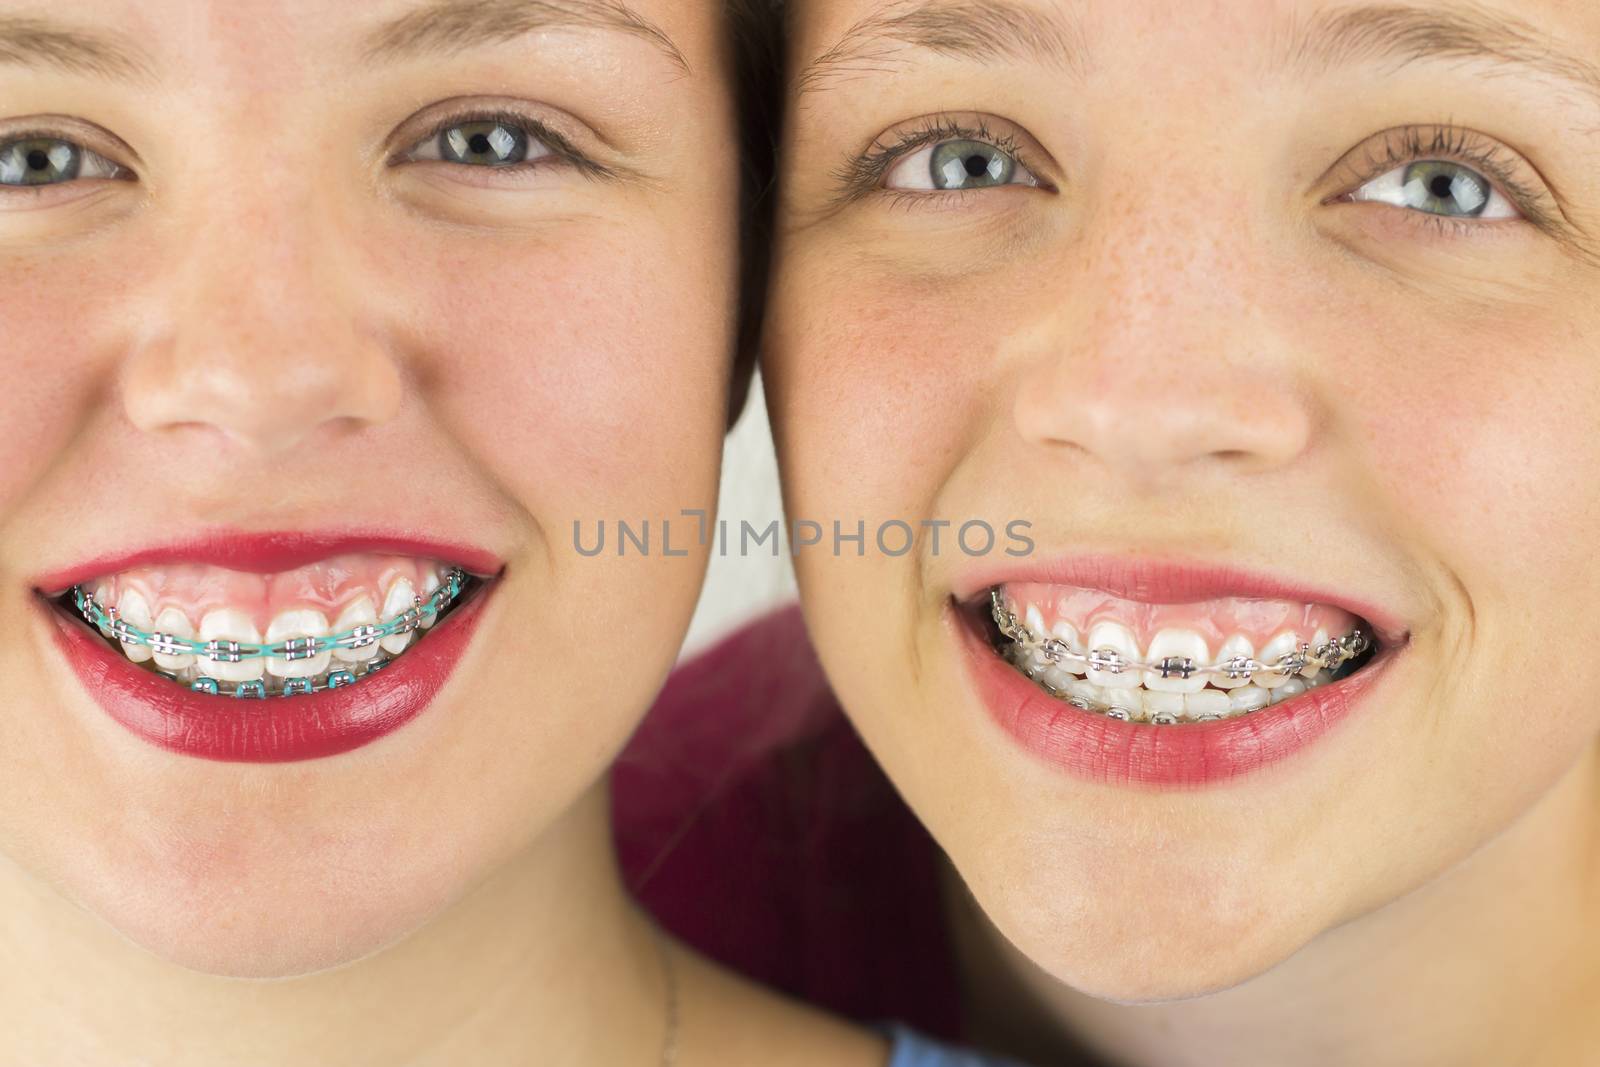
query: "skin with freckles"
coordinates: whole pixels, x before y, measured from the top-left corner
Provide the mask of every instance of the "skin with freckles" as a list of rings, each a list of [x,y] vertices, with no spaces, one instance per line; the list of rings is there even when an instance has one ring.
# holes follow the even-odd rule
[[[657,1063],[665,1031],[665,980],[652,933],[623,894],[611,858],[603,774],[670,668],[698,592],[706,555],[584,558],[572,550],[572,523],[714,506],[737,304],[738,149],[719,6],[635,0],[632,22],[614,5],[443,4],[426,39],[414,3],[68,2],[0,5],[0,163],[77,148],[73,180],[0,185],[0,740],[0,991],[9,1030],[0,1063]],[[30,576],[99,556],[216,530],[371,530],[472,545],[506,562],[466,653],[434,704],[397,732],[337,757],[279,764],[228,763],[173,755],[126,733],[88,699],[58,650]],[[679,1062],[875,1062],[880,1044],[767,998],[675,950],[680,1005]],[[441,157],[439,132],[484,111],[528,136],[527,165],[491,167]]]
[[[951,858],[951,910],[978,1015],[996,1045],[1058,1063],[1079,1043],[1127,1065],[1579,1062],[1600,1055],[1593,1012],[1600,911],[1595,875],[1599,714],[1583,652],[1600,645],[1600,495],[1600,75],[1600,18],[1588,4],[1427,1],[1376,8],[1317,0],[1163,3],[804,0],[789,11],[789,88],[775,275],[763,355],[789,512],[810,517],[1029,521],[1038,556],[1116,552],[1263,569],[1385,607],[1410,634],[1373,696],[1328,734],[1284,761],[1201,790],[1159,792],[1073,779],[1020,748],[987,715],[961,658],[950,602],[967,558],[955,552],[797,554],[807,620],[832,683],[868,744]],[[953,171],[938,171],[940,146],[959,141]]]

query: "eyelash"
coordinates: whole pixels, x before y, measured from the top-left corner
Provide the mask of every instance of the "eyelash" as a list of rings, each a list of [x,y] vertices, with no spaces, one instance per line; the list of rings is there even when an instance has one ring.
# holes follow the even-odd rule
[[[1442,158],[1477,169],[1501,188],[1529,224],[1546,233],[1559,233],[1560,226],[1545,197],[1520,181],[1501,147],[1473,131],[1447,123],[1436,127],[1412,126],[1395,128],[1377,144],[1377,155],[1369,150],[1356,186],[1375,179],[1394,167],[1426,159]],[[1032,173],[1038,174],[1014,136],[996,136],[983,119],[974,124],[946,115],[934,115],[898,135],[892,143],[875,142],[866,152],[845,162],[834,175],[842,190],[836,203],[843,204],[876,194],[887,195],[894,204],[931,199],[927,193],[885,189],[880,184],[894,164],[917,149],[942,141],[960,139],[981,141],[1009,154]],[[1407,210],[1414,223],[1448,234],[1464,234],[1486,223]],[[959,193],[939,195],[964,197]]]
[[[1505,149],[1474,131],[1447,123],[1439,126],[1406,126],[1382,132],[1375,153],[1369,149],[1360,168],[1355,170],[1354,184],[1358,186],[1381,176],[1396,167],[1423,160],[1442,159],[1471,167],[1493,181],[1512,202],[1525,221],[1544,233],[1559,234],[1561,227],[1545,196],[1520,181],[1516,173],[1516,164],[1505,158]],[[1413,222],[1447,234],[1466,234],[1489,223],[1407,210]],[[1324,202],[1336,202],[1348,195],[1347,191]]]
[[[844,162],[834,176],[842,191],[836,202],[842,204],[875,194],[889,195],[895,203],[924,202],[934,199],[948,199],[952,193],[942,193],[932,196],[926,192],[884,189],[880,184],[896,162],[920,148],[948,140],[971,140],[985,143],[1010,155],[1022,166],[1038,177],[1038,169],[1033,166],[1016,138],[1010,135],[996,135],[984,119],[969,123],[950,115],[933,115],[917,121],[921,124],[895,133],[895,141],[887,144],[877,140],[863,153]],[[1041,188],[1052,188],[1040,177]]]
[[[433,140],[452,127],[475,122],[491,122],[521,129],[528,137],[541,143],[552,154],[535,159],[496,167],[474,168],[501,171],[525,171],[539,166],[558,165],[571,166],[588,177],[611,177],[613,172],[608,168],[590,159],[574,147],[569,140],[536,118],[505,109],[490,108],[468,110],[441,118],[420,136],[410,141],[405,149],[390,156],[387,162],[392,166],[410,162],[449,162],[430,160],[410,161],[407,156],[416,148]],[[137,176],[134,170],[84,142],[82,133],[68,129],[35,127],[0,133],[0,144],[32,139],[63,141],[103,159],[115,169],[115,176],[101,180],[126,180]],[[44,195],[45,191],[76,183],[67,182],[26,186],[0,185],[0,195],[25,194]]]
[[[404,150],[391,156],[388,161],[391,166],[408,162],[408,154],[419,146],[435,140],[449,128],[470,123],[490,122],[520,129],[549,149],[553,155],[481,170],[520,171],[553,164],[572,166],[581,173],[591,177],[610,177],[613,173],[610,169],[590,159],[572,145],[570,141],[541,121],[531,116],[500,108],[479,108],[449,115],[438,120],[419,137],[412,138]],[[414,162],[441,162],[433,159]]]
[[[84,143],[84,136],[81,132],[43,127],[32,127],[0,133],[0,145],[29,140],[50,140],[66,142],[75,146],[83,153],[93,155],[107,164],[115,171],[111,176],[98,178],[103,181],[126,181],[137,175],[132,168],[118,162],[108,154]],[[0,196],[15,195],[29,195],[39,198],[67,183],[24,185],[0,184]]]

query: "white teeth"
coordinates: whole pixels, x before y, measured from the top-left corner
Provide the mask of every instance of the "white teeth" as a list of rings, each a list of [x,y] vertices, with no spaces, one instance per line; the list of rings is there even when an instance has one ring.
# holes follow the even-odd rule
[[[362,625],[375,625],[379,619],[370,596],[363,596],[344,608],[333,626],[334,632],[343,632]],[[375,657],[380,650],[379,643],[375,641],[367,645],[357,648],[338,647],[331,650],[331,656],[343,662],[361,662]]]
[[[1049,629],[1045,626],[1041,610],[1035,605],[1029,605],[1025,611],[1025,625],[1036,634],[1047,633]]]
[[[92,593],[93,598],[102,609],[111,606],[110,595],[110,585],[106,582],[100,582],[94,589]],[[112,637],[112,629],[106,624],[96,624],[102,635],[108,638]]]
[[[1142,689],[1101,689],[1104,694],[1104,703],[1110,707],[1123,709],[1130,712],[1130,717],[1138,717],[1142,712],[1143,708]]]
[[[1097,705],[1103,705],[1107,703],[1108,690],[1085,680],[1074,678],[1064,689],[1071,696],[1075,696]]]
[[[1185,694],[1167,691],[1156,691],[1146,689],[1143,694],[1143,706],[1148,715],[1152,715],[1163,712],[1169,713],[1175,716],[1182,716],[1185,706]]]
[[[1332,680],[1335,671],[1310,664],[1291,674],[1278,672],[1271,665],[1290,654],[1301,653],[1310,658],[1330,640],[1326,628],[1319,627],[1308,642],[1295,630],[1280,631],[1258,649],[1251,635],[1230,633],[1213,654],[1202,632],[1173,626],[1156,632],[1142,654],[1131,627],[1104,616],[1091,624],[1083,638],[1072,623],[1058,619],[1047,629],[1041,608],[1032,605],[1011,607],[1013,621],[1028,631],[1003,648],[1004,657],[1057,698],[1132,721],[1161,723],[1210,721],[1240,716],[1274,705]],[[1084,665],[1097,651],[1145,666],[1116,673]],[[1166,660],[1190,662],[1194,669],[1190,677],[1162,676],[1160,666]],[[1227,665],[1236,659],[1259,663],[1249,679],[1227,677]],[[385,606],[385,617],[399,614],[407,606],[393,589]],[[1058,645],[1072,654],[1073,663],[1055,663],[1050,657]],[[434,588],[431,575],[423,575],[424,588]]]
[[[1305,691],[1307,687],[1306,680],[1298,676],[1294,676],[1285,680],[1283,684],[1271,690],[1271,702],[1275,704]]]
[[[1151,640],[1144,662],[1155,664],[1167,657],[1188,658],[1197,667],[1209,664],[1209,651],[1205,638],[1195,631],[1181,628],[1170,628],[1159,631]],[[1171,693],[1191,693],[1199,691],[1206,685],[1206,678],[1196,674],[1186,679],[1176,676],[1164,678],[1156,671],[1144,671],[1142,681],[1148,690]]]
[[[1050,664],[1047,662],[1038,668],[1038,678],[1057,690],[1063,692],[1067,691],[1070,684],[1082,680],[1061,667]]]
[[[1233,634],[1224,640],[1217,653],[1216,662],[1223,663],[1238,656],[1242,656],[1254,659],[1255,653],[1253,642],[1242,634]],[[1244,678],[1229,678],[1224,674],[1219,674],[1211,678],[1211,685],[1217,688],[1229,690],[1239,688],[1249,684],[1249,680]]]
[[[391,586],[385,599],[382,614],[383,619],[391,619],[412,608],[415,591],[413,585],[408,579],[400,578]],[[380,640],[380,647],[392,654],[402,652],[412,640],[413,632],[406,632],[387,635]]]
[[[1261,649],[1260,659],[1263,664],[1271,665],[1280,657],[1296,650],[1301,643],[1298,634],[1293,632],[1282,632],[1270,639]],[[1253,678],[1253,683],[1260,687],[1270,689],[1283,685],[1291,677],[1269,670],[1256,672]]]
[[[1098,649],[1113,649],[1126,661],[1138,660],[1139,656],[1138,646],[1130,629],[1114,621],[1104,619],[1091,627],[1087,638],[1085,652],[1090,653]],[[1110,689],[1130,689],[1138,686],[1141,681],[1140,672],[1126,669],[1118,674],[1092,668],[1087,669],[1086,677],[1089,681]]]
[[[267,644],[274,645],[291,638],[326,637],[330,633],[327,617],[323,612],[313,609],[292,609],[280,612],[270,621],[265,640]],[[265,661],[267,673],[282,678],[316,677],[328,669],[332,652],[325,650],[311,658],[290,660],[280,656],[270,656]]]
[[[1231,707],[1229,694],[1219,690],[1207,688],[1184,695],[1184,707],[1188,718],[1195,719],[1207,714],[1222,716],[1227,714]]]
[[[430,566],[423,575],[420,593],[425,602],[429,600],[442,583],[434,569]],[[437,618],[437,612],[433,613],[425,613],[422,617],[420,624],[423,629],[431,628]]]
[[[175,606],[168,606],[162,610],[156,619],[153,627],[154,631],[187,640],[195,637],[194,627],[186,613]],[[169,671],[183,670],[194,665],[197,657],[191,653],[176,655],[165,654],[157,652],[153,658],[156,666]]]
[[[1328,631],[1324,628],[1317,628],[1311,642],[1312,654],[1314,658],[1316,650],[1324,646],[1329,640]],[[1308,679],[1315,676],[1319,669],[1315,664],[1309,663],[1300,673]]]
[[[200,622],[198,638],[203,641],[232,641],[240,643],[260,644],[260,636],[250,615],[236,609],[220,608],[208,612]],[[205,675],[219,680],[236,682],[262,679],[266,661],[257,656],[232,662],[206,660],[200,664]]]
[[[1064,621],[1058,621],[1051,629],[1050,634],[1074,653],[1081,654],[1084,650],[1077,631],[1071,624]]]
[[[1228,695],[1230,710],[1235,713],[1259,710],[1270,703],[1270,695],[1269,691],[1254,685],[1248,685],[1232,690]]]
[[[147,632],[152,629],[153,619],[151,608],[144,596],[136,590],[129,589],[124,591],[117,604],[118,617],[133,627]],[[134,662],[143,662],[151,658],[153,651],[149,646],[141,644],[132,644],[124,642],[121,646],[127,658]]]

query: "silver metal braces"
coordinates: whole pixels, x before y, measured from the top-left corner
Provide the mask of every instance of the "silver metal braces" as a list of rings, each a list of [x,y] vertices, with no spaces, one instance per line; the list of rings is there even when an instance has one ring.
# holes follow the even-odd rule
[[[425,600],[419,595],[413,595],[413,606],[380,624],[365,624],[325,637],[305,636],[290,638],[274,644],[256,644],[225,640],[198,641],[156,631],[145,631],[118,617],[116,606],[103,606],[80,585],[71,590],[75,607],[91,625],[110,630],[113,639],[129,645],[144,645],[159,653],[173,656],[191,654],[206,662],[236,663],[246,659],[276,657],[291,661],[310,659],[325,651],[336,648],[356,649],[369,646],[390,635],[408,633],[419,628],[423,619],[437,616],[461,591],[467,579],[466,571],[456,566],[447,572],[440,587]]]
[[[1024,651],[1036,650],[1053,664],[1072,670],[1094,670],[1117,676],[1127,671],[1148,671],[1161,677],[1187,679],[1195,677],[1247,682],[1257,673],[1281,677],[1301,674],[1308,666],[1332,670],[1367,651],[1372,642],[1359,628],[1314,647],[1303,641],[1298,647],[1268,663],[1241,654],[1213,664],[1198,665],[1188,657],[1168,656],[1152,663],[1128,658],[1114,648],[1102,647],[1079,654],[1058,638],[1038,636],[1007,606],[999,590],[991,589],[991,614],[1001,633]]]

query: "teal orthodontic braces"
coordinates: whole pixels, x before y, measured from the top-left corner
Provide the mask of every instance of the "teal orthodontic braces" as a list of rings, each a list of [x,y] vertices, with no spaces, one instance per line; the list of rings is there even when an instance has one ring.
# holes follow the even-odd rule
[[[91,625],[110,630],[113,638],[129,645],[147,645],[156,653],[171,655],[193,654],[201,661],[236,663],[246,659],[276,657],[291,661],[310,659],[325,651],[337,648],[355,649],[369,646],[392,634],[407,633],[419,628],[424,618],[437,615],[459,594],[466,581],[466,573],[460,568],[451,568],[440,587],[426,600],[414,594],[412,607],[383,623],[362,625],[327,637],[296,637],[269,646],[225,640],[198,641],[160,632],[144,631],[117,617],[116,607],[104,607],[79,585],[72,588],[73,604]],[[310,692],[352,683],[358,678],[349,671],[334,671],[325,687],[309,687],[310,679],[285,679],[285,696],[292,692]],[[198,691],[218,692],[216,680],[200,678],[191,686]],[[261,683],[239,682],[240,689],[253,685],[265,691]],[[367,673],[383,664],[369,665]]]
[[[359,672],[349,669],[336,670],[329,673],[325,682],[320,684],[309,678],[285,678],[279,696],[286,697],[315,693],[350,685],[384,668],[392,661],[388,658],[376,658],[353,666],[361,668]],[[215,678],[203,676],[195,679],[189,687],[192,691],[215,695],[245,698],[265,699],[269,695],[265,680],[258,679],[239,682],[227,689]]]

